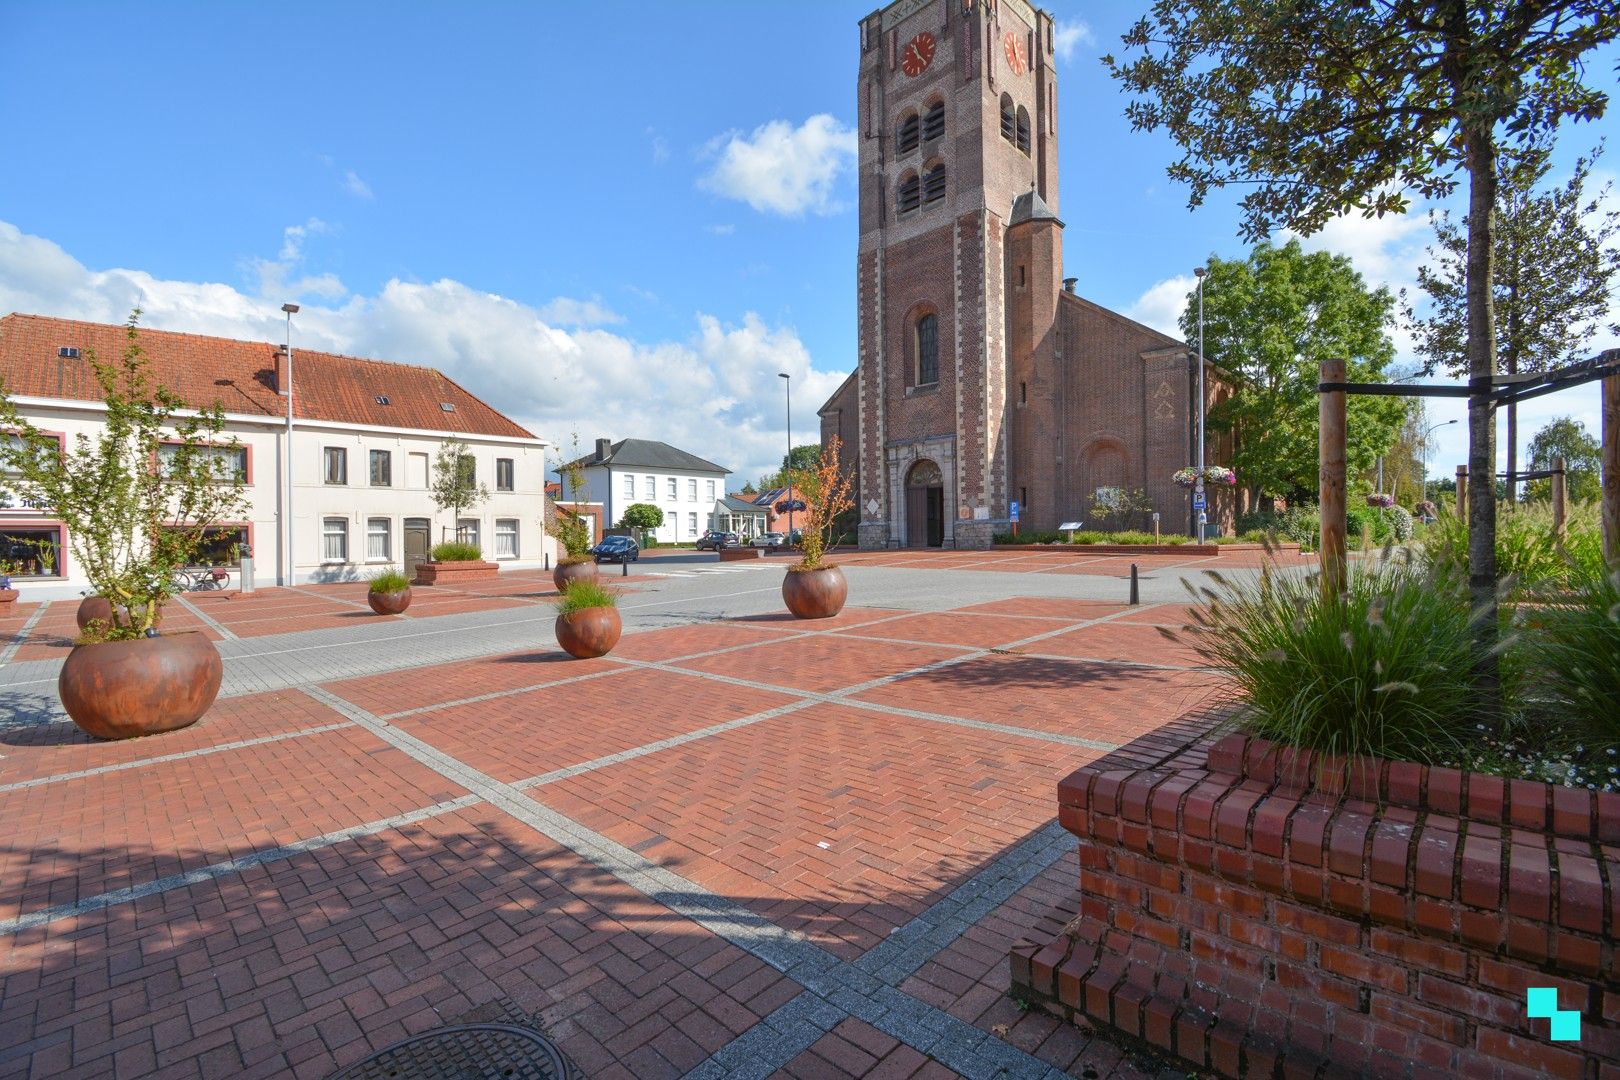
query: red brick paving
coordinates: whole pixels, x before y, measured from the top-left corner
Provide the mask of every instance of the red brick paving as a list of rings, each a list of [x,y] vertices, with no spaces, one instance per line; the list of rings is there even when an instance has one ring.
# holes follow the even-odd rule
[[[1201,666],[1203,662],[1189,644],[1165,640],[1158,627],[1112,621],[1108,623],[1077,629],[1044,639],[1027,647],[1030,651],[1059,656],[1134,662],[1150,662],[1158,664]]]
[[[767,643],[756,648],[677,662],[678,667],[799,689],[824,692],[898,673],[961,654],[959,648],[886,643],[851,639],[828,635]]]
[[[903,640],[939,644],[947,644],[976,649],[994,648],[1030,637],[1059,630],[1067,624],[1067,620],[1010,617],[992,619],[948,612],[915,615],[874,625],[857,627],[840,631],[841,635]]]
[[[590,674],[616,670],[619,666],[606,659],[577,660],[553,648],[409,669],[324,684],[325,688],[357,705],[385,717],[412,710],[488,694],[550,684]]]

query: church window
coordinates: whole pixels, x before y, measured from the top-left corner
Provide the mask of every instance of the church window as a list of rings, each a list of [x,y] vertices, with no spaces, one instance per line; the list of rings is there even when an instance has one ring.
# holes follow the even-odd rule
[[[1028,111],[1023,107],[1019,105],[1016,116],[1016,144],[1018,149],[1026,155],[1030,153],[1030,123]]]
[[[922,140],[926,142],[939,138],[944,134],[945,118],[943,101],[932,103],[922,121]]]
[[[1018,286],[1021,288],[1026,286],[1026,267],[1021,264],[1018,268]]]
[[[897,142],[897,152],[906,153],[916,148],[919,142],[920,121],[918,116],[914,111],[902,117],[899,127]]]
[[[932,203],[944,198],[946,190],[946,178],[945,167],[943,163],[939,163],[928,169],[923,175],[921,183],[922,189],[922,199],[924,203]]]
[[[1022,405],[1027,404],[1027,382],[1020,382],[1020,404]]]
[[[1000,124],[1001,136],[1011,144],[1015,141],[1016,122],[1014,105],[1010,95],[1002,94],[1000,105]]]
[[[917,385],[930,385],[938,382],[938,347],[937,316],[931,313],[921,317],[916,324],[917,372]]]
[[[897,211],[901,216],[917,210],[921,203],[921,182],[918,175],[914,172],[909,172],[902,176],[897,191]]]

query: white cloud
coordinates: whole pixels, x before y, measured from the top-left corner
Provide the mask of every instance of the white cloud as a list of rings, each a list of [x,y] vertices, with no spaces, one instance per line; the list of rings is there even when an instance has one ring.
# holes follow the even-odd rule
[[[538,309],[537,317],[548,323],[565,326],[585,326],[624,322],[623,317],[602,304],[599,297],[583,300],[564,297],[559,297]]]
[[[1089,25],[1083,21],[1062,20],[1056,23],[1054,38],[1054,48],[1058,58],[1066,62],[1072,58],[1077,46],[1082,44],[1090,46],[1095,44],[1095,36]]]
[[[787,120],[772,120],[745,136],[735,131],[712,140],[705,151],[719,158],[710,172],[699,179],[699,186],[716,194],[748,203],[756,210],[797,217],[808,211],[821,215],[836,213],[845,207],[835,199],[834,186],[841,172],[855,162],[857,148],[856,133],[827,114],[818,114],[796,128]]]
[[[1187,305],[1189,296],[1196,287],[1196,279],[1189,274],[1160,281],[1143,293],[1124,313],[1127,317],[1177,339],[1181,339],[1179,320]]]
[[[648,127],[645,132],[651,141],[651,154],[654,164],[662,164],[668,160],[670,156],[668,140],[653,128]]]
[[[319,218],[311,217],[303,224],[286,227],[277,260],[255,258],[247,261],[248,269],[257,277],[259,296],[287,300],[312,296],[328,300],[341,299],[348,290],[336,275],[328,273],[292,277],[293,271],[304,262],[304,243],[310,237],[333,232],[332,227]]]
[[[712,224],[704,226],[705,231],[717,236],[729,236],[735,234],[735,225],[728,223],[722,223],[720,224]]]
[[[735,488],[778,465],[787,439],[781,372],[790,373],[795,400],[804,402],[794,432],[796,442],[816,441],[814,411],[843,381],[845,374],[819,370],[792,327],[770,325],[751,312],[732,322],[707,313],[695,313],[692,333],[683,339],[647,343],[593,325],[565,326],[558,304],[577,305],[573,315],[607,311],[597,302],[560,299],[539,309],[450,279],[420,283],[388,281],[374,296],[321,297],[293,317],[294,342],[303,347],[434,366],[536,433],[566,447],[576,430],[584,447],[598,437],[659,439],[732,468]],[[280,343],[287,328],[278,297],[254,298],[228,285],[159,279],[141,270],[90,270],[54,243],[0,221],[0,313],[17,311],[119,324],[137,304],[144,309],[143,325],[161,329]]]
[[[344,184],[344,189],[357,197],[364,199],[373,199],[373,192],[371,188],[352,168],[345,171]]]

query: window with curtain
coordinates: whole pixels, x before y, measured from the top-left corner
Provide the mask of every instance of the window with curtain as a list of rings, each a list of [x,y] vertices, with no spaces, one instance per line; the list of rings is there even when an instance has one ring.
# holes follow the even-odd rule
[[[519,552],[518,545],[518,519],[497,519],[495,523],[495,557],[500,558],[516,558]]]
[[[322,546],[322,560],[328,562],[346,562],[348,558],[347,546],[348,518],[333,517],[323,519]]]
[[[347,454],[345,448],[337,447],[327,447],[323,449],[324,463],[324,483],[331,485],[347,485]]]
[[[388,561],[391,557],[391,524],[389,518],[369,518],[367,526],[367,561]]]
[[[391,471],[392,457],[391,451],[374,449],[369,451],[369,467],[370,485],[378,487],[392,487]]]
[[[504,458],[497,458],[496,463],[496,490],[510,492],[514,490],[514,459]]]

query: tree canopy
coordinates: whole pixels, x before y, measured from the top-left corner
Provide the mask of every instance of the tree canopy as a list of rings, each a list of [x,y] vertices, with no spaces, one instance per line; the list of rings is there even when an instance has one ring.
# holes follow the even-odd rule
[[[1209,410],[1210,430],[1237,432],[1233,464],[1239,483],[1267,495],[1314,500],[1318,482],[1318,360],[1331,357],[1346,357],[1351,381],[1382,381],[1395,352],[1387,332],[1395,302],[1387,289],[1370,290],[1347,257],[1324,252],[1306,253],[1296,239],[1279,248],[1262,242],[1243,260],[1210,259],[1204,289],[1204,342],[1209,361],[1237,376],[1232,395]],[[1351,474],[1367,471],[1395,441],[1407,411],[1407,402],[1391,397],[1351,397],[1349,404],[1347,463]],[[1197,308],[1190,304],[1181,322],[1187,340],[1197,340]]]
[[[1561,457],[1565,459],[1567,496],[1573,503],[1596,500],[1600,494],[1601,446],[1580,421],[1566,416],[1554,419],[1537,431],[1529,445],[1529,462],[1532,469],[1540,470],[1551,468],[1554,457]],[[1538,480],[1531,483],[1527,494],[1532,499],[1550,497],[1550,481]]]
[[[442,444],[434,462],[434,474],[430,491],[436,506],[441,510],[451,511],[458,519],[463,510],[477,508],[489,498],[488,487],[476,479],[476,461],[466,443],[451,437]]]
[[[664,521],[664,511],[655,505],[644,503],[635,503],[626,508],[620,522],[622,527],[648,529],[655,529],[661,527]]]

